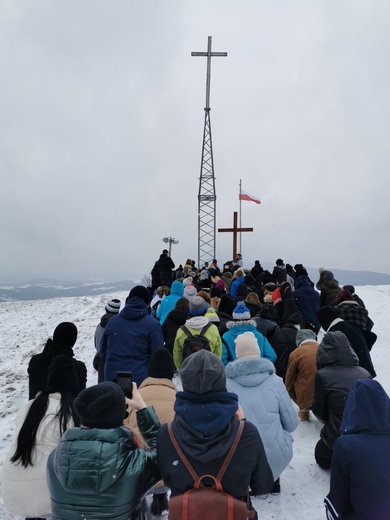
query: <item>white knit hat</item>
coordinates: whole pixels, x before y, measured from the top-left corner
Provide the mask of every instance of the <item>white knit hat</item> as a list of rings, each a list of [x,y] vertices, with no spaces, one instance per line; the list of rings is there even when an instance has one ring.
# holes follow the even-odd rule
[[[252,359],[261,357],[260,349],[257,340],[255,336],[252,332],[248,331],[237,336],[235,340],[236,350],[236,356],[237,360],[242,359]]]
[[[108,301],[105,307],[105,310],[108,312],[117,314],[120,310],[120,306],[121,304],[120,300],[116,299],[110,299],[112,300]]]

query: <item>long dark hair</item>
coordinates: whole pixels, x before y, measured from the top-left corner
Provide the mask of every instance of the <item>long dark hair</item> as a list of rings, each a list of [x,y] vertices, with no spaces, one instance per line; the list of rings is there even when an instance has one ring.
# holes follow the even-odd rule
[[[31,405],[18,435],[16,451],[10,460],[14,463],[21,463],[23,467],[33,466],[32,457],[36,442],[36,437],[39,426],[46,413],[49,403],[49,391],[42,391],[34,400]],[[73,409],[73,398],[69,392],[61,392],[60,407],[55,417],[58,419],[60,426],[60,436],[64,433],[71,418],[73,418],[74,423],[78,424],[78,418]]]

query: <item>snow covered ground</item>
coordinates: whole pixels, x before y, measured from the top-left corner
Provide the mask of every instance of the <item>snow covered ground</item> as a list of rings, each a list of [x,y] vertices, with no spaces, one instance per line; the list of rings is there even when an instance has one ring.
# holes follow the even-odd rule
[[[114,294],[45,300],[10,302],[0,303],[0,339],[2,350],[1,354],[0,383],[2,394],[0,405],[0,465],[6,455],[14,429],[15,414],[21,403],[28,398],[27,364],[31,356],[41,351],[48,337],[52,337],[53,330],[61,321],[73,321],[78,329],[78,339],[75,348],[75,356],[86,363],[88,371],[88,385],[96,384],[97,376],[92,366],[92,360],[95,352],[93,338],[95,328],[104,312],[104,307],[107,300],[114,297],[121,299],[123,305],[128,292],[119,292]],[[266,499],[256,499],[254,503],[260,518],[282,520],[298,519],[303,520],[315,520],[325,518],[323,499],[328,492],[329,482],[329,471],[322,470],[315,464],[313,452],[321,427],[318,421],[312,416],[309,423],[300,423],[294,434],[294,456],[290,464],[281,477],[282,493],[278,496],[270,496]],[[356,292],[364,301],[375,324],[373,330],[378,335],[378,339],[372,350],[372,358],[378,375],[377,379],[390,394],[390,350],[389,346],[390,330],[390,285],[356,287]],[[0,518],[6,520],[14,518],[7,513],[0,498]]]

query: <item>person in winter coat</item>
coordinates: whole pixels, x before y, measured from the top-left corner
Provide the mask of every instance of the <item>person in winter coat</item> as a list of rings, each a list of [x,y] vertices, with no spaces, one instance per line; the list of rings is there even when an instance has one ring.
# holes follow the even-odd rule
[[[309,329],[302,329],[297,332],[296,339],[297,347],[289,356],[285,382],[286,388],[290,396],[299,407],[298,416],[303,421],[308,421],[314,396],[314,382],[317,369],[316,364],[316,357],[319,344],[313,331]]]
[[[340,318],[347,321],[354,323],[362,329],[365,330],[371,330],[374,324],[370,318],[369,318],[367,309],[360,306],[357,301],[353,298],[352,294],[347,290],[342,290],[336,297],[335,302],[337,311]]]
[[[371,376],[368,371],[358,365],[358,359],[351,347],[345,334],[338,332],[327,332],[323,338],[318,349],[316,362],[317,368],[315,379],[314,397],[312,407],[312,412],[324,425],[320,434],[320,439],[315,448],[315,458],[318,465],[324,469],[329,469],[331,465],[334,443],[340,434],[340,429],[345,402],[353,382],[359,379],[370,379]]]
[[[165,286],[171,287],[172,281],[172,271],[175,267],[175,264],[172,259],[168,256],[169,254],[168,250],[164,249],[157,262],[157,267],[159,272],[160,280],[160,284]]]
[[[284,325],[275,331],[272,337],[271,344],[276,354],[277,358],[275,362],[276,374],[285,380],[289,357],[296,347],[296,336],[302,325],[302,319],[299,313],[290,315]]]
[[[217,325],[218,327],[219,333],[222,339],[223,334],[228,330],[226,326],[229,321],[232,321],[232,314],[236,305],[236,302],[230,295],[226,294],[221,296],[221,300],[218,307],[217,314],[220,320]]]
[[[74,399],[86,386],[87,376],[87,370],[85,364],[81,361],[75,359],[73,348],[77,339],[77,328],[73,323],[67,322],[61,322],[55,329],[53,335],[53,339],[49,338],[46,343],[42,353],[34,355],[30,359],[27,371],[29,376],[29,400],[34,399],[38,392],[47,390],[47,380],[50,366],[54,358],[58,355],[65,355],[72,358],[72,362],[78,378],[78,386],[72,390],[72,395]]]
[[[98,372],[98,383],[103,382],[104,380],[104,362],[100,358],[99,352],[101,340],[103,336],[104,330],[108,323],[111,318],[119,313],[121,303],[119,299],[113,299],[108,301],[105,307],[105,313],[102,317],[99,324],[96,328],[94,337],[94,341],[96,352],[93,362],[93,366]]]
[[[185,278],[184,279],[182,283],[183,285],[183,297],[191,301],[192,298],[196,295],[197,291],[196,287],[193,284],[193,277],[189,276]]]
[[[314,326],[317,335],[321,327],[321,326],[316,315],[317,310],[320,308],[320,296],[318,292],[310,286],[308,279],[304,276],[298,276],[295,283],[295,289],[292,293],[298,309],[305,322],[309,323]]]
[[[329,305],[333,304],[338,294],[342,290],[338,283],[334,278],[333,272],[328,271],[324,276],[324,280],[321,286],[320,300],[321,306]]]
[[[273,280],[279,285],[283,284],[282,283],[287,281],[287,273],[285,265],[283,260],[281,259],[277,259],[272,273]]]
[[[175,280],[172,284],[170,294],[163,299],[160,305],[157,310],[156,317],[159,321],[161,326],[162,326],[168,315],[171,310],[173,310],[178,300],[183,297],[184,293],[184,289],[183,284],[179,280]]]
[[[265,271],[261,265],[259,260],[255,260],[255,262],[254,266],[251,270],[251,275],[256,279]]]
[[[105,362],[105,381],[113,381],[117,371],[131,371],[133,375],[133,381],[140,385],[147,376],[147,367],[149,359],[155,350],[163,347],[163,335],[159,322],[149,314],[150,293],[144,286],[136,286],[131,289],[124,308],[119,314],[111,319],[105,329],[100,348],[100,356]]]
[[[49,454],[58,444],[63,433],[77,421],[73,408],[73,399],[70,393],[78,387],[77,375],[70,357],[58,354],[53,360],[49,368],[47,382],[47,389],[39,393],[36,398],[22,405],[18,412],[16,419],[16,429],[11,448],[2,467],[2,496],[5,505],[10,514],[23,516],[30,519],[45,518],[50,518],[51,512],[51,505],[49,492],[46,481],[46,465]]]
[[[222,337],[222,360],[225,366],[228,362],[236,360],[235,345],[235,339],[241,334],[248,331],[252,332],[255,336],[258,343],[258,347],[262,357],[269,359],[272,363],[276,361],[276,354],[266,338],[256,329],[256,323],[251,319],[250,312],[243,302],[239,302],[233,312],[233,321],[227,323],[226,325],[228,330]]]
[[[156,445],[159,422],[152,406],[147,407],[134,382],[132,399],[126,398],[121,388],[114,382],[105,382],[90,387],[79,394],[74,403],[75,409],[81,421],[81,427],[68,430],[62,438],[57,448],[50,454],[47,465],[47,480],[51,498],[53,519],[84,520],[128,520],[134,517],[141,500],[147,491],[156,484],[160,477],[157,465]],[[139,429],[149,448],[148,450],[137,447],[132,432],[123,426],[126,410],[126,405],[137,411],[137,421]]]
[[[185,326],[192,335],[199,335],[204,327],[208,325],[210,321],[205,315],[209,308],[208,304],[201,296],[197,296],[190,302],[189,309],[190,318],[185,322]],[[205,332],[204,336],[209,340],[210,351],[217,355],[220,359],[222,355],[222,343],[217,326],[211,323]],[[185,331],[180,327],[177,332],[174,344],[173,353],[174,363],[179,370],[183,361],[183,348],[185,339],[188,337]]]
[[[174,417],[174,405],[177,388],[172,381],[175,371],[175,367],[173,359],[170,353],[165,349],[158,349],[150,358],[148,366],[148,376],[139,388],[139,392],[147,406],[152,405],[161,424],[165,424],[172,421]],[[170,489],[165,486],[163,481],[160,481],[153,490],[153,497],[151,507],[151,512],[154,517],[162,515],[163,511],[168,509],[168,504],[167,493]],[[141,440],[143,445],[147,447],[146,443],[139,431],[135,411],[131,410],[129,416],[124,420],[124,425],[130,428],[137,438]]]
[[[273,365],[269,360],[261,358],[256,338],[252,332],[245,332],[235,338],[237,360],[230,363],[226,366],[227,385],[228,391],[236,393],[246,418],[256,426],[262,439],[268,462],[271,468],[275,482],[272,492],[276,494],[280,492],[280,476],[292,458],[293,453],[291,432],[295,430],[298,425],[298,419],[294,408],[281,378],[275,375],[275,370]]]
[[[226,376],[223,364],[217,356],[207,350],[200,350],[187,358],[183,363],[180,374],[184,391],[177,392],[175,404],[175,417],[171,425],[176,440],[198,475],[217,475],[236,436],[240,422],[244,417],[238,402],[237,395],[226,391]],[[260,436],[255,426],[250,421],[243,421],[244,428],[236,450],[227,468],[221,483],[224,491],[236,498],[245,501],[248,489],[252,495],[261,495],[270,492],[273,486],[273,479]],[[158,433],[158,462],[162,477],[171,490],[173,497],[193,488],[194,481],[175,450],[169,435],[167,425],[162,425]],[[205,481],[205,485],[212,485]]]
[[[335,442],[332,462],[330,484],[330,491],[325,500],[327,518],[331,520],[353,518],[384,520],[388,520],[390,509],[390,398],[379,383],[373,380],[358,380],[353,383],[346,402],[341,425],[341,436]]]
[[[170,353],[173,357],[173,349],[177,331],[180,327],[180,326],[184,325],[189,316],[189,300],[183,297],[178,299],[173,310],[169,312],[167,317],[162,326],[162,330],[164,338],[165,343],[165,347]]]
[[[338,314],[336,306],[325,306],[320,308],[317,314],[322,327],[327,332],[331,331],[332,332],[340,331],[346,335],[351,346],[358,358],[360,366],[364,368],[370,373],[373,378],[376,374],[371,357],[370,351],[377,338],[375,333],[362,329],[354,323],[341,319]]]
[[[232,282],[229,289],[229,293],[234,299],[236,296],[237,289],[240,284],[244,283],[245,278],[245,274],[244,269],[240,268],[235,271]]]

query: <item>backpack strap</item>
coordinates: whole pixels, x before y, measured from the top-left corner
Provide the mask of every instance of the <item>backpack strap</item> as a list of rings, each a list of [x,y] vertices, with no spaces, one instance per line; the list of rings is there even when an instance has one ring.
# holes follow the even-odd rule
[[[221,482],[223,477],[241,438],[244,427],[244,421],[239,421],[239,425],[236,436],[232,445],[228,453],[216,478]],[[168,432],[173,445],[179,456],[190,474],[195,482],[199,478],[195,471],[184,454],[177,441],[175,436],[171,424],[173,423],[168,423]]]
[[[173,445],[180,458],[195,482],[198,478],[197,474],[193,468],[184,454],[177,441],[175,436],[170,422],[167,426],[168,426],[168,432]]]
[[[192,337],[192,335],[188,329],[185,325],[181,325],[183,326],[180,326],[180,329],[184,331],[187,336],[188,337]]]
[[[244,426],[244,421],[239,421],[239,425],[235,439],[229,451],[219,472],[216,478],[220,481],[222,481],[223,477],[228,466],[235,452],[243,432]]]
[[[205,336],[205,334],[209,328],[212,324],[211,322],[210,322],[206,324],[202,329],[200,333],[200,336]]]

